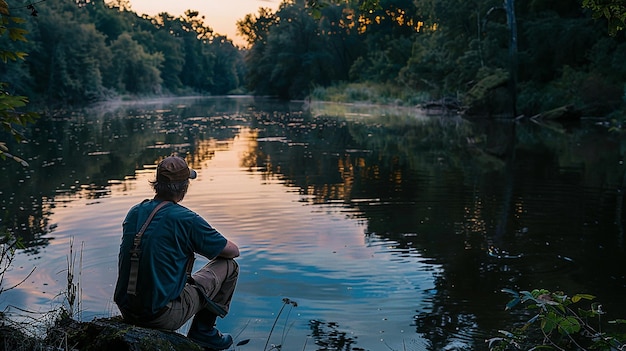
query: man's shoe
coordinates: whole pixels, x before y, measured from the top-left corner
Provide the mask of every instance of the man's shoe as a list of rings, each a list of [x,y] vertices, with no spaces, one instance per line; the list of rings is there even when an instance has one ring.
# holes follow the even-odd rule
[[[207,332],[201,333],[193,330],[188,333],[187,337],[199,345],[204,347],[209,350],[224,350],[229,348],[233,343],[233,337],[229,334],[223,334],[216,328],[212,328],[212,330]]]

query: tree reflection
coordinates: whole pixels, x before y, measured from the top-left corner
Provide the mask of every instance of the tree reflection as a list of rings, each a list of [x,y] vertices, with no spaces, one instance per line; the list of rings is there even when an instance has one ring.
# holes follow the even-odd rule
[[[312,320],[308,323],[311,330],[311,336],[315,342],[318,351],[328,350],[347,351],[351,351],[365,350],[362,348],[353,346],[356,342],[355,338],[348,336],[348,334],[339,330],[339,324],[332,322],[324,322],[317,320]]]
[[[618,135],[608,134],[596,126],[550,129],[531,123],[512,124],[478,120],[468,121],[455,116],[432,116],[426,119],[414,116],[377,113],[337,116],[303,111],[298,104],[243,102],[216,99],[177,105],[133,106],[92,115],[82,112],[62,118],[42,118],[34,127],[30,144],[9,145],[21,155],[32,155],[29,170],[10,162],[0,164],[1,226],[23,238],[33,253],[49,243],[54,228],[48,222],[58,197],[96,199],[110,195],[110,184],[135,176],[136,171],[155,164],[162,156],[175,152],[188,156],[192,167],[214,157],[215,153],[228,147],[244,127],[252,141],[240,165],[269,179],[275,178],[300,192],[304,201],[335,206],[366,223],[366,238],[381,237],[393,252],[410,253],[444,269],[434,277],[435,289],[423,293],[429,297],[430,307],[416,312],[411,322],[416,332],[430,341],[432,351],[452,347],[478,350],[485,347],[482,340],[513,318],[503,310],[507,297],[498,292],[504,287],[527,289],[550,283],[572,293],[597,293],[609,310],[620,311],[620,297],[626,289],[623,226],[624,173],[623,155],[626,141]],[[340,332],[337,324],[314,321],[310,326],[319,347],[354,348],[355,338]]]
[[[620,147],[608,151],[614,140],[610,135],[578,126],[556,130],[532,124],[476,120],[471,122],[448,116],[434,117],[427,121],[408,117],[386,115],[355,118],[286,114],[278,116],[259,116],[256,121],[261,142],[256,150],[264,168],[299,189],[314,204],[336,203],[356,209],[351,214],[367,219],[367,235],[375,235],[396,244],[389,249],[413,250],[443,267],[443,273],[434,277],[437,288],[428,294],[432,296],[432,310],[417,311],[414,322],[417,332],[430,340],[432,351],[447,348],[479,350],[487,348],[483,340],[516,317],[503,310],[507,298],[498,291],[504,287],[532,288],[542,284],[555,284],[572,293],[587,291],[599,285],[585,280],[599,280],[594,272],[570,280],[569,273],[576,268],[561,256],[574,257],[583,262],[596,252],[582,253],[576,247],[581,241],[594,248],[599,239],[615,253],[600,260],[608,262],[597,267],[623,267],[624,261],[621,228],[594,232],[595,240],[586,234],[585,223],[603,222],[610,226],[614,220],[602,208],[621,208],[618,200],[614,206],[598,192],[585,190],[612,184],[622,187],[624,167],[616,167]],[[617,269],[603,276],[607,280],[624,274]],[[619,294],[605,292],[607,299],[617,302]],[[624,291],[626,284],[621,278],[618,290]],[[604,179],[598,179],[597,169],[603,169]]]
[[[57,197],[62,196],[68,199],[97,199],[110,196],[110,185],[135,176],[135,172],[147,165],[155,165],[162,156],[174,153],[185,155],[190,154],[191,166],[212,157],[216,149],[224,146],[202,140],[232,140],[237,132],[241,119],[223,119],[221,111],[239,111],[238,101],[216,100],[211,104],[199,105],[195,104],[170,106],[162,103],[150,106],[142,105],[124,105],[112,110],[91,109],[65,113],[59,116],[43,116],[31,127],[28,144],[10,145],[22,155],[28,155],[29,169],[13,162],[0,163],[0,189],[2,209],[0,216],[0,230],[8,232],[21,239],[27,252],[35,254],[52,239],[49,235],[55,230],[54,225],[49,225],[49,217],[59,203]],[[209,116],[197,118],[211,111],[220,117]]]

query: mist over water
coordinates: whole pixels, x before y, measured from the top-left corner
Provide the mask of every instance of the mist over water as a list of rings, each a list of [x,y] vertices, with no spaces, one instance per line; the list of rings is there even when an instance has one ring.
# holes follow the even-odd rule
[[[269,342],[283,345],[283,349],[312,350],[349,345],[366,350],[486,350],[484,340],[519,318],[503,310],[509,298],[499,290],[506,288],[524,290],[538,288],[596,295],[614,319],[626,317],[626,308],[620,303],[626,289],[623,225],[624,141],[590,122],[556,129],[535,124],[463,119],[458,116],[426,116],[417,111],[341,105],[286,103],[240,97],[234,98],[195,98],[127,103],[44,118],[33,127],[29,144],[10,146],[31,163],[27,170],[3,161],[1,174],[2,225],[25,238],[28,248],[19,252],[2,286],[24,283],[0,295],[0,308],[19,314],[21,309],[42,313],[63,303],[71,241],[80,293],[79,318],[85,320],[119,314],[112,301],[122,221],[129,207],[153,195],[149,185],[159,159],[174,152],[183,155],[198,174],[182,204],[195,211],[241,247],[241,273],[230,314],[218,323],[220,330],[238,335],[237,340],[252,339],[243,349],[262,349],[286,297],[298,305],[285,305]],[[199,256],[196,269],[207,262]]]

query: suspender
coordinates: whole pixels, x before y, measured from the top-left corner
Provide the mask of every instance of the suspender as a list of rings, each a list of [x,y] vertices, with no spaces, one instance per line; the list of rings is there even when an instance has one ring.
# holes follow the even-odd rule
[[[136,295],[137,280],[138,276],[139,258],[141,252],[140,245],[142,236],[151,221],[155,215],[161,208],[169,203],[169,201],[163,201],[157,205],[151,213],[143,225],[138,233],[134,237],[133,247],[130,252],[130,271],[127,290],[127,294],[132,295]]]

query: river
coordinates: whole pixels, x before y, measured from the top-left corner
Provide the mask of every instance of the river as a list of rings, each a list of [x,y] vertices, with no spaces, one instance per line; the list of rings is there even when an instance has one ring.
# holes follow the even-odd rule
[[[160,158],[177,152],[199,173],[182,204],[195,211],[241,248],[241,274],[229,316],[217,322],[220,330],[236,335],[236,341],[251,340],[240,350],[262,350],[265,344],[281,345],[284,350],[487,350],[486,340],[520,319],[504,308],[510,297],[501,289],[528,290],[536,288],[594,294],[610,318],[626,318],[626,258],[624,240],[625,140],[598,121],[588,120],[565,124],[537,121],[469,120],[456,115],[427,115],[421,110],[352,105],[274,101],[242,97],[184,98],[119,103],[60,113],[40,119],[28,132],[29,142],[8,147],[31,164],[26,168],[8,160],[0,162],[1,226],[22,237],[27,248],[18,250],[1,286],[16,288],[0,293],[0,309],[9,315],[40,320],[66,302],[68,267],[78,291],[72,310],[77,319],[86,320],[120,314],[112,301],[122,220],[131,206],[154,195],[149,185]],[[207,261],[200,256],[196,261],[196,269]]]

